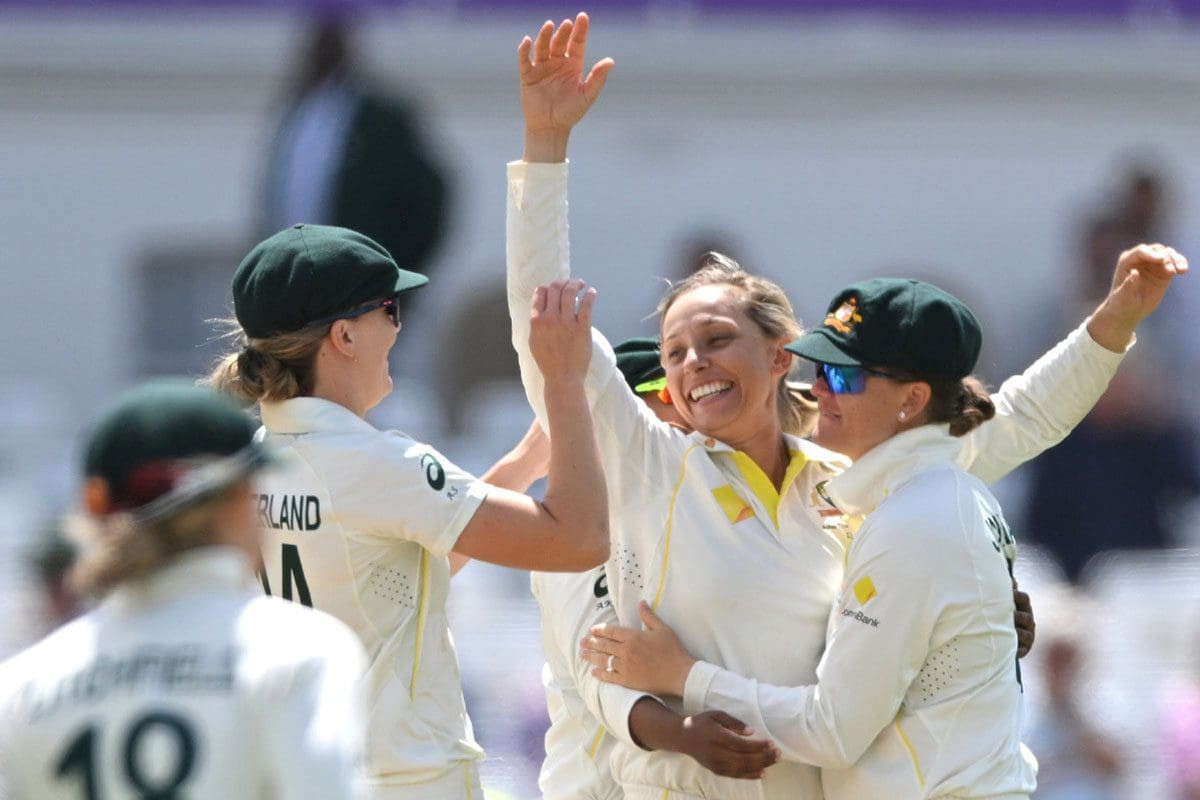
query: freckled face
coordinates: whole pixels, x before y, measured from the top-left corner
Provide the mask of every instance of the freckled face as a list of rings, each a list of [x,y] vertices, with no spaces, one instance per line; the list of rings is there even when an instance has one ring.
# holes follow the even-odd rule
[[[786,342],[770,338],[744,311],[745,295],[741,288],[725,285],[707,285],[688,291],[675,300],[663,318],[662,357],[673,405],[689,427],[730,444],[747,440],[764,429],[778,425],[777,386],[790,365],[791,357],[781,346]]]

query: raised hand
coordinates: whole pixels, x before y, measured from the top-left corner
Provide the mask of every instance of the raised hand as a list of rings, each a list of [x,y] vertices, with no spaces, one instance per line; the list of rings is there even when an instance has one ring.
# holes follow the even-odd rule
[[[1159,244],[1141,244],[1122,253],[1118,259],[1111,290],[1089,321],[1088,329],[1094,340],[1109,350],[1123,352],[1128,345],[1138,324],[1152,313],[1161,302],[1172,280],[1188,271],[1188,260],[1172,248]]]
[[[526,128],[525,161],[561,161],[565,159],[567,139],[572,128],[585,115],[597,98],[614,63],[610,57],[600,60],[584,75],[586,46],[589,24],[587,13],[580,12],[574,21],[565,19],[556,29],[551,21],[544,22],[535,39],[525,36],[518,47],[518,67],[521,85],[521,96]]]
[[[664,695],[682,696],[688,674],[696,661],[688,652],[672,629],[651,610],[648,604],[643,601],[639,610],[645,630],[640,630],[605,624],[594,626],[590,634],[581,641],[581,657],[594,666],[592,674],[602,681],[615,683],[634,689]]]
[[[544,377],[548,391],[572,381],[582,383],[586,375],[592,353],[591,332],[591,317],[596,291],[578,278],[565,281],[558,281],[537,289],[531,302],[530,350]]]

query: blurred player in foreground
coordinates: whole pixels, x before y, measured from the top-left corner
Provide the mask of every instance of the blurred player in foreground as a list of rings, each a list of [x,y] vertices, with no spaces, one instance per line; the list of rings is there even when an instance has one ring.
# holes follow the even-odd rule
[[[363,715],[359,688],[366,658],[351,631],[329,616],[263,596],[252,574],[258,560],[259,532],[250,478],[266,460],[242,411],[207,390],[185,384],[151,383],[125,396],[95,427],[86,450],[83,504],[93,538],[72,576],[82,590],[101,598],[98,606],[0,667],[0,797],[15,800],[52,797],[95,799],[104,797],[207,798],[223,800],[274,798],[349,798],[359,796]]]
[[[602,564],[609,552],[604,482],[582,385],[591,348],[565,334],[573,326],[590,327],[591,293],[576,311],[575,296],[541,289],[524,297],[524,314],[537,332],[535,353],[556,386],[547,423],[552,441],[547,492],[541,501],[477,480],[432,448],[396,431],[378,431],[363,417],[392,390],[387,357],[401,329],[396,296],[426,283],[426,277],[400,269],[385,249],[369,238],[343,228],[297,224],[256,245],[239,267],[233,281],[234,306],[243,346],[224,360],[212,378],[215,385],[259,406],[263,424],[261,435],[278,450],[280,466],[264,477],[257,500],[260,524],[267,530],[263,552],[266,591],[331,613],[354,628],[369,653],[367,771],[374,797],[392,800],[480,800],[478,761],[483,758],[467,714],[446,613],[452,553],[514,568],[579,571]]]

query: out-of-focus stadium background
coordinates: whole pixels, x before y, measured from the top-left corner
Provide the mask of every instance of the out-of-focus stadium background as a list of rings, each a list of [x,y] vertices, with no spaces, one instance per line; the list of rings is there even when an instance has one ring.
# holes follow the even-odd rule
[[[803,320],[817,319],[835,289],[862,276],[903,273],[933,279],[965,297],[979,312],[988,335],[980,373],[995,384],[1045,349],[1095,305],[1120,248],[1143,238],[1173,243],[1200,267],[1200,0],[616,0],[593,3],[590,56],[618,62],[601,102],[572,138],[572,233],[576,271],[599,287],[598,324],[614,340],[655,330],[649,315],[665,280],[685,273],[700,250],[719,248],[786,286]],[[393,365],[397,391],[372,419],[433,443],[461,465],[480,472],[517,439],[530,419],[515,374],[502,306],[504,162],[520,156],[521,127],[513,59],[519,36],[578,9],[562,2],[459,0],[300,3],[283,0],[0,0],[0,658],[30,641],[73,609],[56,582],[63,555],[49,537],[73,498],[80,431],[115,391],[153,373],[201,374],[221,347],[206,319],[228,315],[228,280],[243,252],[289,208],[317,208],[329,185],[296,189],[306,175],[336,176],[327,144],[362,153],[333,97],[305,103],[302,48],[314,19],[349,20],[360,85],[405,103],[396,148],[420,153],[446,191],[433,222],[422,223],[414,252],[434,280],[409,309]],[[1041,798],[1200,798],[1200,494],[1194,400],[1200,393],[1200,274],[1177,283],[1096,413],[1058,450],[1005,481],[999,493],[1026,548],[1018,573],[1038,612],[1038,643],[1026,669],[1030,743],[1043,762]],[[525,574],[474,564],[455,580],[455,621],[470,707],[489,758],[484,781],[497,796],[533,797],[544,726],[536,616]],[[277,213],[271,204],[289,193],[300,199]]]

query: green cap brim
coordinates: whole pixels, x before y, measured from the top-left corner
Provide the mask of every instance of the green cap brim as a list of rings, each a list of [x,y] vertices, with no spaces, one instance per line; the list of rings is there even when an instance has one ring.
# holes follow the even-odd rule
[[[644,382],[639,384],[634,387],[634,393],[641,394],[659,391],[666,387],[667,383],[666,376]]]
[[[864,362],[858,357],[840,347],[827,336],[823,327],[809,332],[785,346],[786,350],[808,360],[838,366],[863,366]]]
[[[427,276],[422,274],[402,269],[398,269],[398,275],[395,286],[395,292],[400,293],[421,287],[427,284],[429,280]]]

